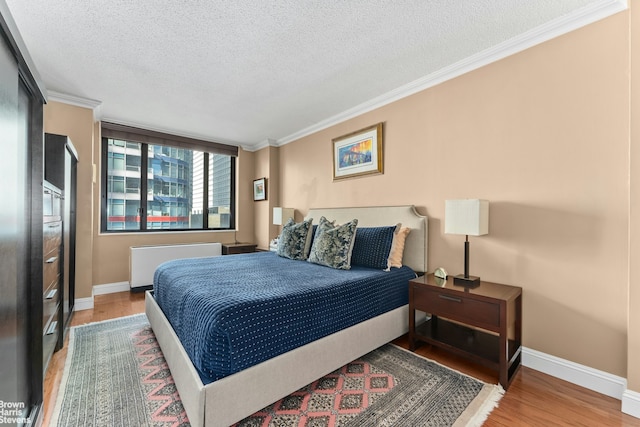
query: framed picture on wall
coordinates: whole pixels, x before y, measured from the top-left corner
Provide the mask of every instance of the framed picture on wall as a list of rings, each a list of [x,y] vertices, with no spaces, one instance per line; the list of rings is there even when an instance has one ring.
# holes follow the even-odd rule
[[[267,200],[267,179],[263,177],[264,178],[257,179],[253,181],[253,200],[258,201]]]
[[[379,174],[383,173],[383,141],[382,132],[383,124],[379,123],[374,125],[346,135],[333,139],[333,180],[337,180],[371,174]]]

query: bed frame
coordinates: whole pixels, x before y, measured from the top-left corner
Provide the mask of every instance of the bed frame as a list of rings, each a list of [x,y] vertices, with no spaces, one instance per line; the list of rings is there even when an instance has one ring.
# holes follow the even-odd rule
[[[146,313],[171,372],[192,426],[223,427],[233,424],[325,375],[408,332],[408,305],[401,307],[288,352],[212,383],[204,385],[170,324],[157,304],[151,292],[146,293]],[[417,272],[427,272],[427,218],[417,213],[412,205],[391,207],[336,208],[310,210],[307,217],[312,217],[316,223],[322,215],[341,224],[358,217],[358,226],[384,226],[401,222],[403,226],[412,228],[405,243],[404,263]]]

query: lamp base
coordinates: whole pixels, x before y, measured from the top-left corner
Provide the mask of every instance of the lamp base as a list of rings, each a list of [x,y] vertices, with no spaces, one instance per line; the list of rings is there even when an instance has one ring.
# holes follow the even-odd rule
[[[471,276],[465,277],[465,276],[461,274],[461,275],[454,276],[454,285],[463,286],[469,288],[476,287],[480,285],[480,277],[475,276]]]

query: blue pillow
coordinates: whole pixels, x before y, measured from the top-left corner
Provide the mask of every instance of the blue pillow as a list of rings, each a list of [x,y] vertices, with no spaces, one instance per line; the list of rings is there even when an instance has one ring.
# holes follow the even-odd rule
[[[384,270],[388,268],[388,258],[392,247],[393,239],[397,226],[376,227],[367,227],[357,228],[351,261],[352,265],[357,265]]]

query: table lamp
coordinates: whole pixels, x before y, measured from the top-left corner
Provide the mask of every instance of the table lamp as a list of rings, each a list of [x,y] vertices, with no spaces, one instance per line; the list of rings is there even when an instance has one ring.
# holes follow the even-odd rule
[[[480,278],[476,276],[469,276],[469,243],[468,236],[479,236],[488,234],[489,212],[489,203],[487,200],[475,199],[461,199],[457,200],[445,200],[445,234],[450,234],[465,235],[464,275],[460,275],[454,276],[454,284],[463,286],[472,287],[480,285]]]
[[[289,218],[294,218],[295,209],[291,208],[275,207],[273,209],[273,225],[282,225],[286,224]],[[270,250],[277,251],[278,243],[279,239],[279,235],[270,242]]]
[[[294,218],[294,214],[295,210],[293,208],[273,207],[273,225],[285,225],[289,218]]]

